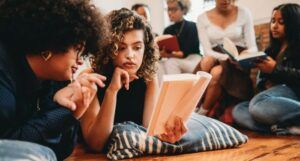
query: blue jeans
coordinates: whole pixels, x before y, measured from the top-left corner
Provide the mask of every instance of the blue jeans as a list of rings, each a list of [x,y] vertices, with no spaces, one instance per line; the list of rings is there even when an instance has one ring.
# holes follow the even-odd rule
[[[262,132],[270,132],[270,127],[273,125],[278,123],[279,119],[288,114],[296,112],[300,112],[300,104],[299,99],[296,95],[288,86],[284,85],[278,85],[257,94],[250,102],[243,102],[235,106],[233,110],[233,117],[236,123],[241,126],[247,128],[251,130]]]
[[[0,160],[3,161],[23,160],[26,161],[55,161],[57,160],[55,155],[53,151],[50,149],[41,145],[40,145],[33,143],[21,141],[9,140],[0,140]]]

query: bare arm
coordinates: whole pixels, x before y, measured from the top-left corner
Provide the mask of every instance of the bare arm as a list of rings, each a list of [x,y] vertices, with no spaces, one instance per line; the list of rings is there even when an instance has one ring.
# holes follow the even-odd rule
[[[157,101],[159,87],[158,84],[158,80],[156,76],[155,77],[152,81],[147,82],[147,85],[145,97],[144,109],[143,116],[143,126],[147,128],[150,122],[151,116]]]
[[[119,68],[116,68],[111,82],[107,89],[106,89],[104,97],[100,107],[100,103],[96,97],[90,105],[91,106],[82,119],[81,123],[83,132],[84,138],[92,150],[98,151],[102,151],[111,133],[113,128],[115,112],[117,99],[117,94],[120,88],[124,85],[128,90],[129,86],[129,76],[126,71]]]

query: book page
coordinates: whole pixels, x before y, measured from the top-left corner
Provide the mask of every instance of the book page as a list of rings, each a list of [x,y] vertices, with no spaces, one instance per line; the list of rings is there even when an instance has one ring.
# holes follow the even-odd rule
[[[223,48],[230,53],[233,57],[237,58],[239,55],[239,53],[235,45],[230,39],[226,38],[224,38],[223,41]]]
[[[167,122],[173,122],[175,116],[180,116],[185,122],[193,111],[205,90],[211,77],[210,74],[204,75],[210,78],[207,78],[200,74],[196,75],[192,74],[177,74],[175,75],[166,75],[164,78],[161,89],[159,98],[156,106],[152,115],[148,129],[148,135],[154,135],[161,134],[165,132],[165,126]]]

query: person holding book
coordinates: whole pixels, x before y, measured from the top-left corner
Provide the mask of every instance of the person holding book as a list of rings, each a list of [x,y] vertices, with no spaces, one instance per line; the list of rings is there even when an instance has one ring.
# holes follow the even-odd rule
[[[147,128],[155,105],[158,93],[158,81],[156,75],[156,71],[158,58],[158,54],[155,50],[154,45],[154,39],[149,24],[140,17],[126,8],[112,11],[107,17],[107,21],[111,24],[111,40],[105,48],[105,54],[98,57],[96,61],[97,67],[97,71],[103,75],[107,76],[106,87],[98,90],[98,98],[95,98],[81,120],[83,121],[82,126],[83,135],[87,143],[93,150],[101,152],[109,138],[113,128],[114,124],[130,121]],[[161,135],[161,139],[165,141],[172,142],[179,140],[185,131],[183,123],[179,122],[179,126],[176,127],[177,131],[173,133],[172,129],[168,134]]]
[[[245,100],[251,98],[253,94],[251,80],[249,76],[249,70],[243,69],[237,64],[234,61],[228,60],[228,55],[224,54],[217,46],[223,43],[223,39],[226,38],[230,39],[237,47],[239,51],[247,49],[249,51],[256,52],[257,48],[255,40],[255,34],[251,15],[249,11],[245,8],[235,5],[235,0],[216,0],[216,6],[212,9],[201,14],[198,18],[197,23],[199,38],[204,50],[204,57],[198,64],[194,72],[201,70],[212,74],[212,79],[203,100],[200,102],[200,114],[206,114],[213,108],[218,108],[216,105],[223,97],[223,101],[227,96],[234,100]],[[226,106],[232,102],[228,100],[226,104],[220,103]],[[215,112],[211,110],[210,116],[214,116]]]
[[[172,35],[177,37],[179,45],[180,51],[173,51],[161,50],[159,55],[163,58],[169,58],[166,60],[160,62],[160,66],[159,71],[160,75],[165,74],[192,73],[195,67],[201,58],[199,48],[199,40],[197,36],[198,34],[196,24],[193,22],[185,20],[183,16],[188,13],[191,4],[189,0],[167,0],[168,14],[170,21],[175,23],[165,28],[163,35]]]
[[[79,120],[87,108],[90,101],[96,95],[95,82],[101,87],[103,84],[104,77],[96,74],[82,76],[71,83],[69,82],[72,78],[79,65],[82,64],[82,56],[87,56],[89,53],[95,55],[102,47],[103,40],[105,39],[105,22],[98,10],[91,4],[89,0],[80,0],[76,1],[70,0],[26,0],[22,1],[14,0],[2,1],[0,5],[0,140],[0,149],[4,148],[11,152],[17,147],[20,152],[1,154],[1,158],[13,158],[17,157],[16,153],[34,156],[38,153],[42,155],[52,154],[49,148],[55,152],[56,158],[49,158],[46,160],[62,160],[72,153],[72,151],[76,144],[79,126]],[[26,149],[32,145],[33,153]],[[37,144],[41,144],[40,148]]]
[[[233,116],[236,123],[241,126],[256,131],[268,133],[275,132],[278,134],[289,133],[299,134],[299,121],[300,105],[300,34],[299,36],[300,28],[300,4],[282,4],[274,8],[270,23],[270,46],[264,51],[270,56],[265,59],[260,60],[256,65],[260,70],[258,84],[258,88],[262,91],[249,101],[240,103],[241,104],[236,105],[233,111]],[[298,126],[298,132],[294,132],[297,128],[292,127]]]

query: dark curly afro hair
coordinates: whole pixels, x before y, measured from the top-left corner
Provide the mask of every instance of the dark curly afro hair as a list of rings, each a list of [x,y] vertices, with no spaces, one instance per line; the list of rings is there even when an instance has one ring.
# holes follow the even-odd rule
[[[44,51],[65,52],[72,46],[85,43],[85,49],[83,53],[84,56],[91,54],[98,54],[101,50],[103,43],[107,38],[105,20],[95,6],[90,3],[90,0],[5,0],[0,2],[0,39],[13,53],[20,54],[39,54]]]
[[[154,45],[154,39],[152,31],[150,26],[142,17],[138,15],[126,8],[121,9],[112,11],[106,18],[108,23],[110,27],[110,39],[108,44],[104,48],[104,53],[98,56],[96,60],[97,71],[102,74],[109,75],[113,72],[114,68],[112,65],[112,60],[117,56],[115,55],[118,51],[118,47],[119,43],[123,41],[125,33],[129,31],[136,30],[144,30],[144,42],[145,48],[143,60],[142,64],[140,68],[137,72],[138,76],[143,78],[147,81],[152,80],[157,70],[157,64],[159,56],[157,51]]]

